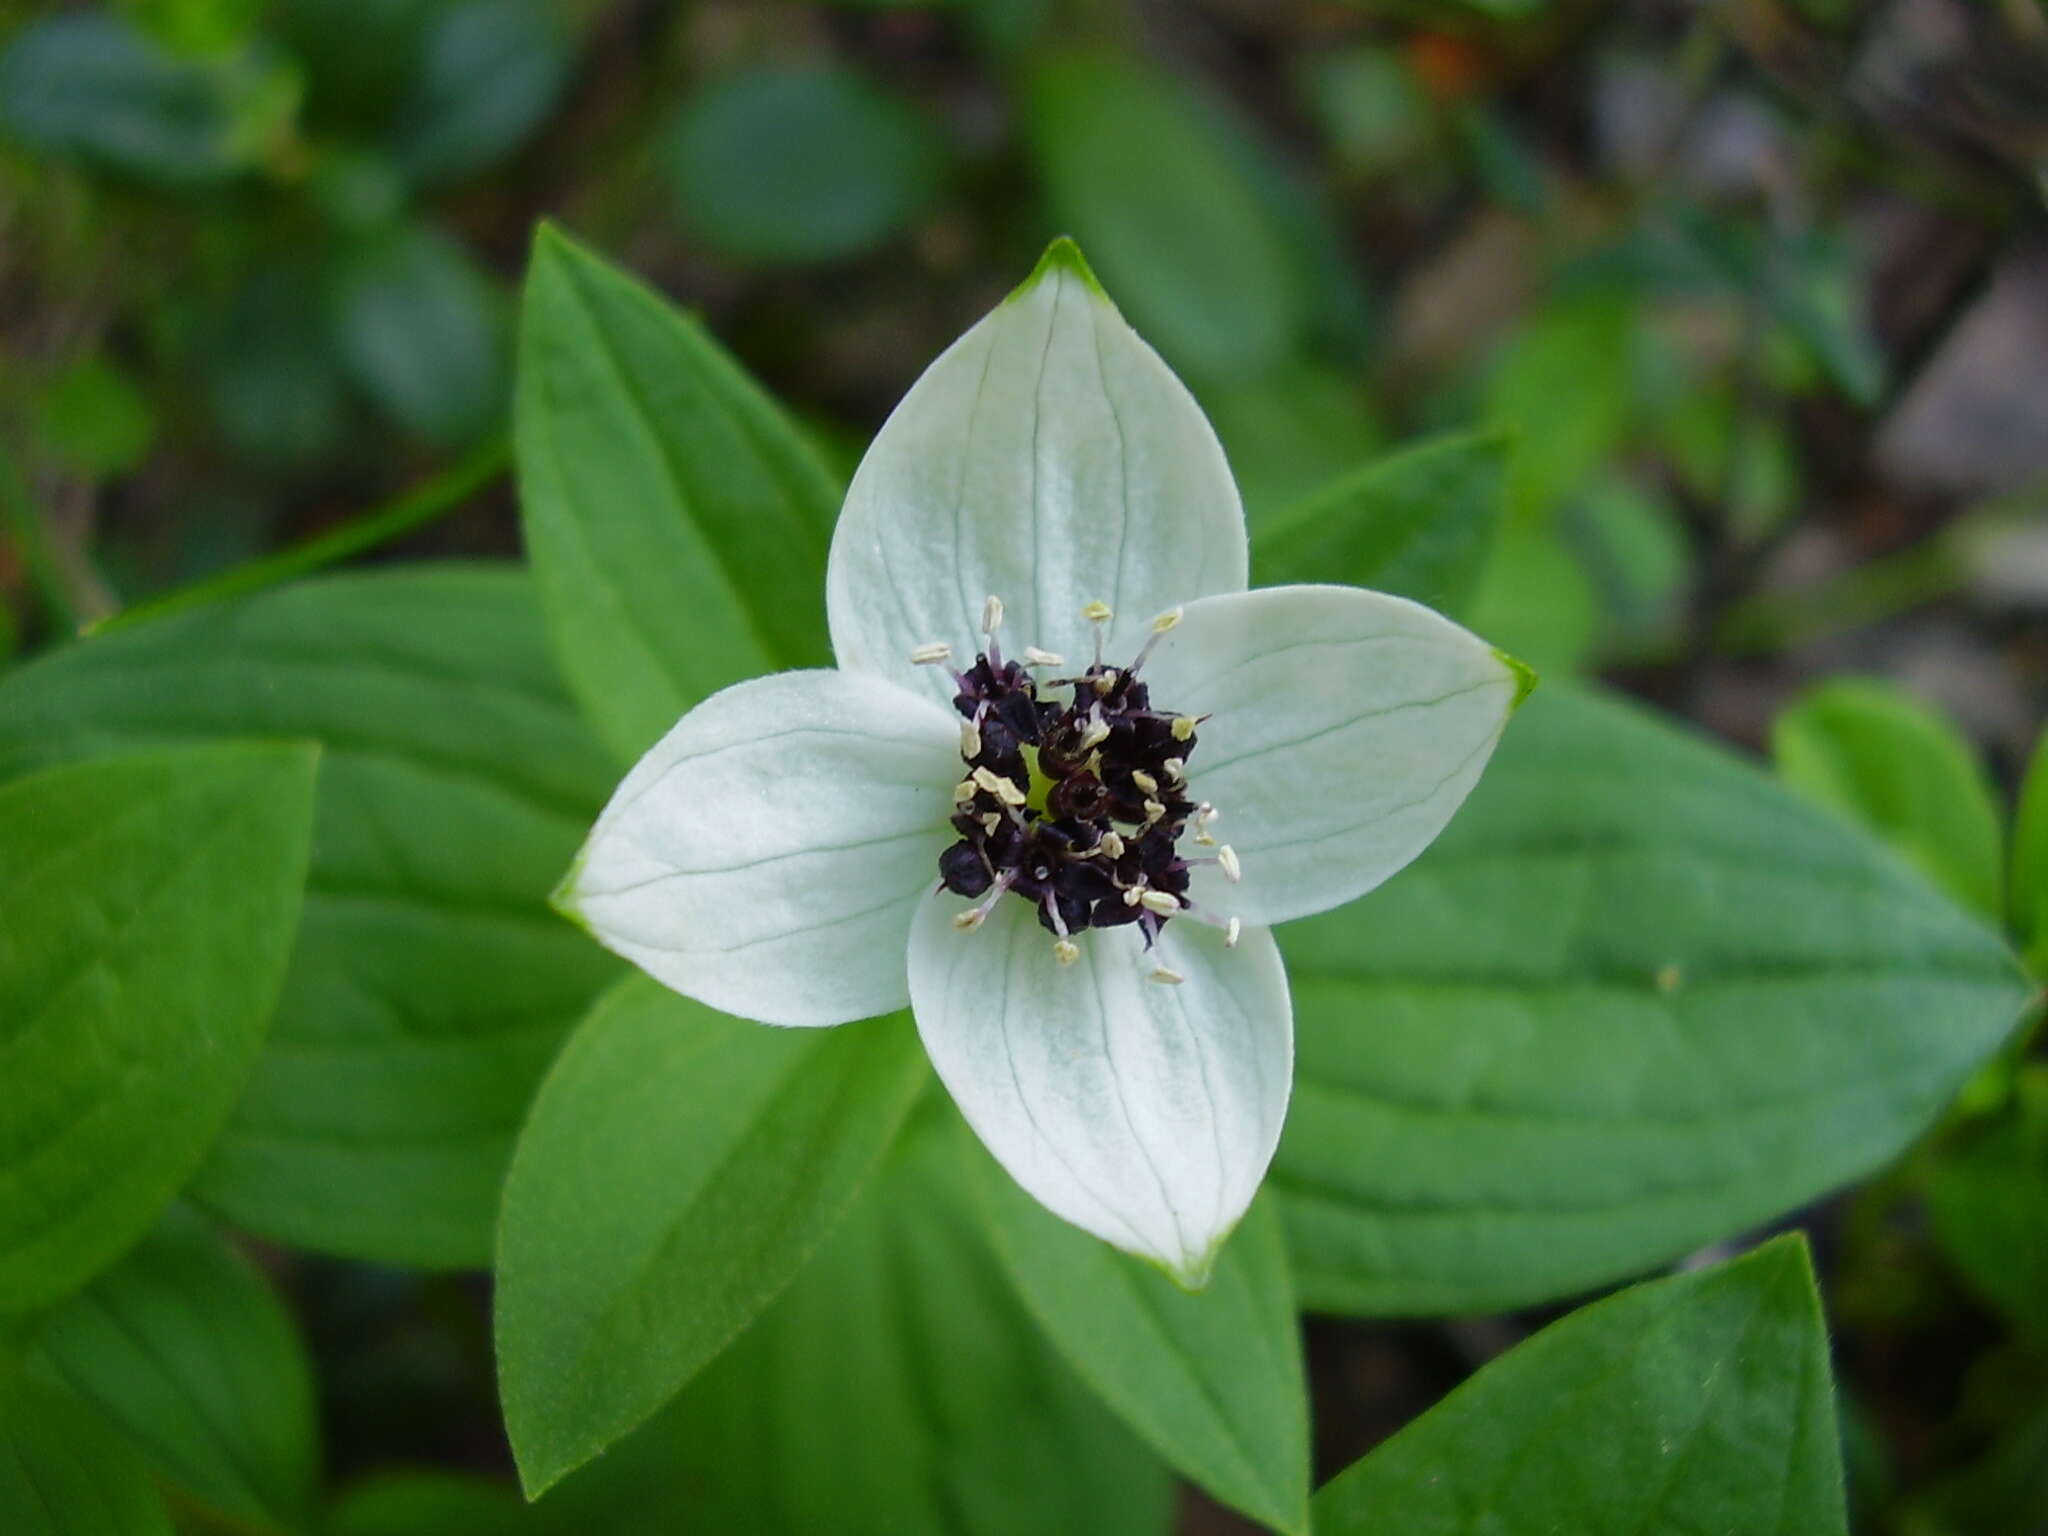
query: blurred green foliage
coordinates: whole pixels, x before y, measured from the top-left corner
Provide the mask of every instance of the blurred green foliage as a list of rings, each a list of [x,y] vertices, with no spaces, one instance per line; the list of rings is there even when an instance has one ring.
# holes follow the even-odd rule
[[[87,1293],[174,1357],[197,1337],[253,1373],[221,1401],[272,1403],[262,1460],[240,1466],[167,1407],[76,1474],[140,1529],[163,1529],[147,1480],[174,1488],[180,1529],[327,1527],[343,1536],[672,1528],[665,1472],[743,1459],[742,1431],[831,1440],[845,1455],[788,1494],[792,1522],[824,1518],[848,1479],[878,1502],[901,1496],[870,1451],[920,1421],[969,1472],[999,1458],[961,1405],[981,1393],[1009,1409],[1030,1457],[1142,1529],[1165,1519],[1166,1473],[1048,1356],[963,1221],[922,1126],[851,1229],[677,1405],[530,1511],[506,1499],[482,1314],[466,1284],[364,1264],[477,1265],[490,1255],[496,1182],[520,1115],[565,1029],[613,970],[541,910],[541,896],[611,772],[570,697],[628,752],[706,682],[820,655],[811,598],[840,473],[916,371],[1062,230],[1078,236],[1129,316],[1203,400],[1242,484],[1262,579],[1365,579],[1437,604],[1551,673],[1608,670],[1710,730],[1774,749],[1783,778],[1926,873],[2048,971],[2048,758],[2034,746],[2048,675],[2039,478],[1948,477],[1896,447],[1894,430],[2006,271],[2037,265],[2048,57],[2041,4],[1480,0],[1139,4],[1094,0],[98,0],[0,7],[0,669],[54,652],[0,686],[0,757],[12,774],[180,740],[297,732],[326,738],[307,912],[286,976],[289,1016],[195,1188],[239,1227],[345,1261],[263,1249],[260,1276],[229,1238],[176,1214]],[[1840,1361],[1859,1528],[1886,1536],[2035,1536],[2048,1527],[2048,1119],[2038,1021],[1976,1076],[1941,1125],[1889,1172],[1811,1215]],[[403,520],[412,554],[511,555],[520,539],[504,493],[470,494],[509,431],[518,351],[581,359],[555,375],[557,421],[633,408],[648,430],[636,449],[566,452],[558,521],[527,507],[544,568],[606,507],[625,547],[663,551],[596,608],[504,571],[344,578],[66,648],[75,629],[329,531],[426,476],[427,502]],[[698,636],[666,566],[708,569],[691,518],[781,563],[756,612],[676,679],[620,666],[622,635]],[[33,1448],[86,1413],[96,1372],[125,1370],[112,1330],[72,1321],[23,1360],[3,1344],[0,1442]],[[882,1408],[810,1399],[785,1423],[770,1387],[793,1349],[829,1347],[853,1319],[920,1341],[935,1389],[880,1352],[847,1363]],[[1657,847],[1720,846],[1677,774],[1608,768],[1605,781],[1516,803],[1539,830],[1594,825],[1620,779],[1660,816]],[[1964,464],[2048,436],[2022,346],[1990,356],[1991,394],[1949,403],[1944,430]],[[524,338],[509,303],[548,217],[702,313],[681,323],[633,287],[545,241]],[[283,1300],[302,1322],[326,1402],[300,1419],[302,1361],[259,1325]],[[174,1298],[255,1296],[224,1335]],[[1331,1431],[1319,1471],[1333,1471],[1384,1425]],[[936,1294],[891,1267],[898,1246],[934,1254]],[[1606,891],[1616,934],[1641,900],[1673,878]],[[1374,1368],[1410,1380],[1429,1351],[1389,1346]],[[1992,316],[1993,336],[2039,336],[2040,310]],[[1486,883],[1443,920],[1465,946]],[[1917,685],[1809,683],[1848,667]],[[1069,1430],[1096,1459],[1054,1469]],[[1334,930],[1333,955],[1387,941]]]

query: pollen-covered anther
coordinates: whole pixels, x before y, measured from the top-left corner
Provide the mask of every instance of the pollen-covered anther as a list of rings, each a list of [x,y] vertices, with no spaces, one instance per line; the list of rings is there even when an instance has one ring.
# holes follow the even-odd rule
[[[1133,784],[1146,796],[1156,797],[1159,789],[1159,780],[1149,772],[1139,769],[1132,772],[1131,777]],[[1150,807],[1148,803],[1147,809],[1149,815]]]
[[[960,732],[960,750],[963,758],[969,760],[979,756],[982,750],[982,738],[978,723],[973,719],[962,721]]]
[[[1053,954],[1056,961],[1062,968],[1072,966],[1080,955],[1079,947],[1069,939],[1062,937],[1053,944]]]
[[[1152,629],[1155,634],[1164,634],[1178,625],[1182,618],[1184,610],[1177,606],[1162,613],[1153,620]]]
[[[1096,599],[1085,604],[1081,610],[1083,618],[1093,624],[1105,624],[1114,617],[1113,610],[1108,604]]]
[[[1138,906],[1142,898],[1146,893],[1143,887],[1132,886],[1124,890],[1122,894],[1122,900],[1124,905],[1132,907]]]
[[[974,768],[971,776],[974,783],[1006,805],[1020,809],[1026,804],[1028,796],[1013,781],[984,766]]]
[[[955,929],[964,932],[972,931],[981,926],[987,915],[987,907],[977,906],[956,914],[952,919],[952,924]]]
[[[955,804],[964,805],[971,804],[976,797],[978,786],[971,780],[963,780],[954,787],[953,797]]]
[[[1220,845],[1217,851],[1217,860],[1226,879],[1232,883],[1241,882],[1242,874],[1241,860],[1231,845]]]
[[[993,635],[1001,626],[1005,611],[1003,602],[998,596],[991,594],[985,600],[981,618],[980,630],[985,634]]]
[[[1143,803],[1143,808],[1147,824],[1155,823],[1163,819],[1166,814],[1166,806],[1158,800],[1153,798],[1147,798]]]
[[[1148,979],[1157,983],[1173,985],[1178,985],[1186,979],[1182,974],[1160,965],[1151,972]]]
[[[1234,915],[1228,921],[1226,925],[1224,944],[1226,948],[1236,948],[1242,932],[1242,920]]]
[[[1097,846],[1102,855],[1111,859],[1121,858],[1125,852],[1126,844],[1121,835],[1112,830],[1103,834]]]
[[[1027,664],[1037,667],[1063,666],[1065,658],[1061,655],[1047,651],[1035,646],[1026,646],[1023,650],[1023,658]]]
[[[1147,910],[1156,914],[1170,916],[1178,913],[1183,909],[1180,899],[1168,892],[1149,888],[1139,892],[1139,903]]]
[[[1093,750],[1109,739],[1112,733],[1111,729],[1098,713],[1091,717],[1080,738],[1079,747],[1084,754]]]
[[[931,642],[914,647],[909,653],[909,658],[912,663],[918,665],[932,665],[944,663],[951,659],[952,651],[950,644],[943,642]]]
[[[1165,758],[1161,765],[1169,782],[1176,784],[1185,783],[1185,758],[1175,756]]]

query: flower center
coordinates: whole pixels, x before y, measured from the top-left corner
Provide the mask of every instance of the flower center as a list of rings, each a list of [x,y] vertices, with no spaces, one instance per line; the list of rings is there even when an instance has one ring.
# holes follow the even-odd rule
[[[1074,937],[1089,929],[1138,924],[1149,948],[1166,921],[1189,913],[1226,927],[1233,944],[1240,925],[1196,913],[1188,894],[1192,866],[1212,862],[1237,879],[1237,857],[1210,834],[1215,808],[1190,797],[1186,772],[1201,720],[1155,706],[1139,672],[1156,641],[1179,621],[1179,609],[1159,617],[1140,655],[1128,666],[1107,666],[1100,657],[1100,634],[1111,610],[1096,602],[1083,611],[1098,625],[1095,662],[1077,674],[1057,675],[1064,658],[1026,646],[1022,660],[1005,659],[995,637],[1004,609],[991,597],[982,616],[986,645],[966,670],[955,673],[964,773],[956,789],[952,826],[960,836],[938,859],[942,887],[977,902],[953,919],[961,930],[976,929],[1006,892],[1032,903],[1062,965],[1079,957]],[[949,661],[949,647],[920,646],[911,659],[926,664]],[[1193,843],[1214,853],[1183,858],[1178,843],[1191,828]],[[1160,968],[1154,978],[1178,982],[1178,975]]]

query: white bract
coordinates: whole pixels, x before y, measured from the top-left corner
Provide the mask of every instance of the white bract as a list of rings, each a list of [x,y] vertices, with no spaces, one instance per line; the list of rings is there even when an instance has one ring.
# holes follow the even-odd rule
[[[1248,590],[1244,516],[1219,443],[1190,394],[1119,316],[1071,246],[1062,241],[1018,291],[933,363],[886,423],[856,473],[831,548],[826,604],[838,669],[784,673],[736,684],[689,712],[624,780],[585,846],[562,897],[604,943],[674,989],[736,1015],[783,1026],[831,1026],[909,1005],[934,1066],[977,1135],[1023,1187],[1059,1216],[1198,1285],[1270,1164],[1290,1091],[1293,1025],[1285,972],[1269,926],[1357,898],[1420,854],[1468,794],[1526,686],[1527,673],[1454,623],[1408,600],[1340,585]]]

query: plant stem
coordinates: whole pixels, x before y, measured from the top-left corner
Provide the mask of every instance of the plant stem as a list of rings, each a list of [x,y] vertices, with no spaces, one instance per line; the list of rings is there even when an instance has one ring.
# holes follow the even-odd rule
[[[429,478],[378,507],[304,541],[123,610],[89,626],[84,633],[95,635],[262,590],[331,566],[411,532],[456,509],[506,471],[511,456],[506,438],[495,434]]]

